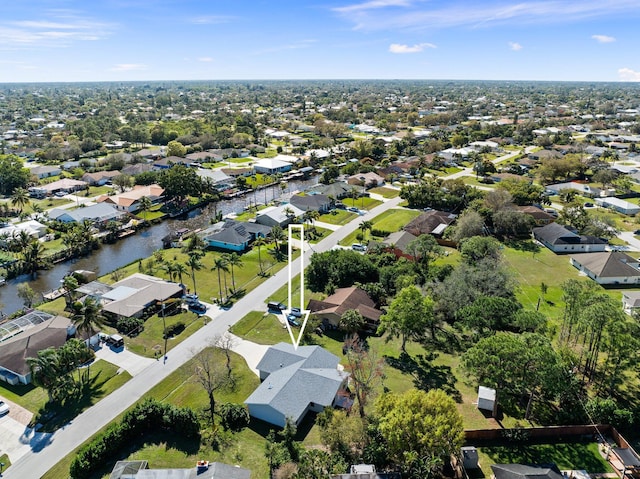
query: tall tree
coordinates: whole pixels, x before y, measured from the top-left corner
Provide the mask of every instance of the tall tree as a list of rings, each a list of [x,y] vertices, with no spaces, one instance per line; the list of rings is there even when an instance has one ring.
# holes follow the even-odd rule
[[[215,348],[208,347],[201,351],[194,356],[195,377],[207,394],[209,405],[208,412],[212,426],[215,422],[216,406],[216,392],[226,387],[229,383],[229,379],[222,363],[217,356],[217,352]]]
[[[84,332],[87,339],[91,337],[104,323],[104,317],[102,314],[102,307],[98,301],[92,297],[88,296],[83,302],[79,301],[73,304],[74,311],[73,320],[79,332]]]
[[[415,286],[409,286],[402,289],[390,304],[385,314],[381,316],[378,331],[379,334],[389,333],[389,337],[401,337],[401,350],[406,353],[406,342],[408,338],[420,337],[424,333],[427,328],[431,330],[432,337],[435,337],[435,320],[433,310],[433,301],[428,297],[423,296],[421,291]]]
[[[244,265],[242,258],[235,252],[228,255],[227,261],[230,269],[232,280],[233,293],[235,294],[237,292],[236,288],[235,279],[235,274],[234,267],[242,268]]]
[[[413,257],[416,262],[419,266],[422,273],[425,278],[429,275],[429,265],[436,259],[444,254],[444,250],[437,242],[435,238],[431,235],[422,234],[407,245],[407,249]]]
[[[365,410],[371,396],[381,382],[383,373],[384,360],[380,358],[376,350],[371,348],[365,348],[357,336],[351,335],[345,341],[345,346],[347,364],[346,368],[351,375],[350,378],[357,401],[359,416],[364,419],[366,415]]]
[[[223,303],[223,296],[222,291],[223,293],[221,278],[221,271],[225,276],[225,284],[226,282],[226,273],[229,272],[228,263],[227,259],[223,255],[218,257],[214,258],[213,266],[210,270],[216,270],[218,279],[219,289],[219,304],[222,305]],[[225,290],[225,298],[228,294]]]
[[[203,268],[203,264],[201,260],[201,255],[197,253],[193,253],[189,255],[189,256],[186,262],[186,266],[190,269],[193,286],[194,290],[194,294],[197,294],[196,279],[195,271],[199,271]]]
[[[24,207],[30,203],[30,198],[28,190],[25,188],[19,187],[14,190],[11,196],[11,202],[12,206],[17,206],[19,210],[19,213],[22,213]]]
[[[415,478],[415,468],[435,460],[441,461],[448,460],[451,455],[457,454],[464,441],[463,421],[452,398],[442,391],[435,389],[427,392],[413,389],[401,394],[387,393],[379,397],[376,402],[376,412],[379,423],[379,430],[386,443],[390,456],[399,464],[403,465],[406,473]]]

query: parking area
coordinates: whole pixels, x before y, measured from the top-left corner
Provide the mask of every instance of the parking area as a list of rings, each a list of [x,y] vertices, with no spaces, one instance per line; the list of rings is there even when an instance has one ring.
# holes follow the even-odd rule
[[[39,450],[47,444],[50,439],[51,434],[37,432],[28,426],[33,416],[31,412],[12,402],[0,397],[3,401],[9,405],[10,411],[7,415],[0,417],[0,454],[6,453],[12,462],[16,461],[25,454],[31,450]]]

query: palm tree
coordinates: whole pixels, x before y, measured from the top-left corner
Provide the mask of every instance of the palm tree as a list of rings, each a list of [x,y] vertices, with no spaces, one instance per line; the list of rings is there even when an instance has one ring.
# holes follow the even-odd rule
[[[280,255],[280,242],[284,242],[287,237],[286,236],[283,229],[279,225],[275,225],[271,230],[270,235],[271,239],[275,242],[275,250],[277,255]]]
[[[143,212],[143,218],[146,223],[146,213],[153,205],[152,201],[147,196],[143,196],[139,201],[139,210]]]
[[[233,292],[234,294],[236,291],[235,278],[234,271],[234,267],[240,267],[240,268],[244,266],[242,259],[237,253],[231,253],[228,257],[227,261],[230,267],[231,274],[232,278],[232,282]]]
[[[32,239],[27,248],[23,252],[23,258],[27,271],[33,276],[44,261],[44,254],[46,250],[43,244],[36,240]]]
[[[11,202],[12,206],[17,206],[19,209],[19,213],[22,213],[24,207],[30,203],[30,198],[28,190],[24,188],[18,187],[13,192],[11,198]]]
[[[170,281],[174,281],[176,273],[176,263],[172,261],[167,261],[162,264],[162,268],[168,275]]]
[[[82,302],[75,302],[74,307],[75,313],[72,318],[76,326],[78,331],[86,333],[88,339],[96,329],[103,326],[104,318],[101,313],[102,307],[100,303],[94,297],[89,296]]]
[[[370,221],[362,221],[359,226],[359,228],[362,232],[363,236],[363,239],[366,238],[366,231],[371,231],[374,224]]]
[[[291,221],[295,218],[295,213],[293,209],[290,207],[288,206],[283,209],[283,212],[287,218]]]
[[[64,294],[66,302],[66,307],[70,308],[74,300],[75,291],[79,286],[78,280],[72,275],[70,274],[63,277],[62,283],[64,290]]]
[[[257,248],[258,254],[258,258],[260,271],[260,275],[264,275],[264,272],[261,259],[261,247],[267,244],[267,243],[264,237],[259,236],[261,237],[257,237],[253,244]]]
[[[174,272],[178,279],[181,285],[182,283],[183,285],[183,275],[188,272],[187,271],[187,267],[182,263],[174,263]]]
[[[188,259],[186,262],[186,266],[190,268],[192,281],[193,282],[194,294],[197,294],[196,280],[195,276],[195,272],[200,270],[204,267],[201,261],[201,257],[200,253],[194,252],[190,254]]]
[[[53,347],[38,351],[36,358],[28,357],[26,361],[30,369],[32,381],[37,386],[41,387],[47,391],[49,402],[53,402],[54,392],[61,376],[59,364],[59,358],[57,353]]]
[[[213,268],[212,266],[211,270],[216,270],[217,272],[219,287],[219,304],[222,305],[223,303],[222,288],[221,275],[221,271],[223,271],[225,275],[225,282],[226,284],[226,273],[230,271],[227,265],[227,261],[223,255],[214,259]],[[226,288],[225,284],[225,297],[227,295]]]

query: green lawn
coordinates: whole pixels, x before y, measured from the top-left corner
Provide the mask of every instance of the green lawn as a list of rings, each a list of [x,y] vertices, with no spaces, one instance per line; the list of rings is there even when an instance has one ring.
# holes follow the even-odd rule
[[[399,196],[400,192],[399,190],[393,188],[383,187],[377,187],[369,190],[370,193],[374,193],[382,195],[385,198],[394,198],[398,196]]]
[[[286,326],[283,325],[274,314],[259,312],[261,311],[251,311],[230,329],[230,332],[240,337],[257,343],[270,345],[283,341],[288,341],[290,340]]]
[[[373,228],[376,229],[391,232],[395,232],[399,231],[407,224],[422,213],[421,211],[417,210],[395,208],[386,211],[373,219]]]
[[[355,218],[357,214],[346,210],[336,209],[331,212],[320,216],[318,221],[331,224],[338,225],[344,225],[348,223]]]
[[[181,322],[186,326],[184,330],[176,336],[167,340],[167,351],[169,351],[207,323],[204,322],[210,321],[210,318],[203,316],[199,317],[196,313],[184,310],[178,314],[172,315],[165,315],[164,322],[161,315],[154,315],[145,321],[144,325],[144,329],[139,335],[132,338],[125,337],[125,344],[126,348],[133,352],[142,356],[150,357],[154,357],[161,354],[164,348],[164,341],[163,337],[164,323],[167,327]]]
[[[560,470],[585,470],[589,473],[609,473],[614,472],[607,461],[603,459],[598,449],[598,444],[594,442],[560,442],[562,443],[498,447],[483,447],[479,448],[480,465],[485,477],[491,477],[492,473],[490,468],[490,464],[544,464],[553,463],[557,465]]]
[[[43,425],[41,431],[46,432],[52,432],[63,426],[84,411],[112,392],[119,388],[131,378],[130,374],[125,371],[118,374],[119,367],[103,360],[98,360],[90,366],[90,380],[85,384],[80,397],[68,400],[63,404],[43,404],[32,420],[33,425],[39,423]]]
[[[5,466],[2,468],[0,468],[0,474],[5,470],[11,466],[11,462],[8,455],[6,454],[2,454],[0,457],[0,463],[1,463]]]
[[[384,212],[379,215],[372,220],[373,229],[395,232],[399,230],[422,212],[415,210],[395,208]],[[368,231],[364,234],[364,238],[360,240],[357,238],[364,233],[360,229],[357,229],[338,242],[343,246],[347,246],[360,241],[366,242],[372,239],[370,232]]]
[[[42,408],[47,401],[47,394],[44,389],[37,387],[32,384],[24,385],[11,385],[3,381],[0,384],[0,396],[1,396],[17,404],[35,414]]]
[[[342,203],[348,207],[355,207],[361,209],[369,210],[383,203],[378,200],[373,199],[368,197],[355,198],[357,199],[349,198],[342,199]]]
[[[317,243],[332,233],[334,231],[329,229],[317,226],[312,227],[305,225],[305,238],[308,242],[313,244]],[[292,235],[295,239],[300,239],[299,230],[295,230]]]

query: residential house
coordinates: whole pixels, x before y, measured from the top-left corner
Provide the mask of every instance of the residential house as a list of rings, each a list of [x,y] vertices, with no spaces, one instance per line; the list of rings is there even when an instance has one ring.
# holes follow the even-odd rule
[[[630,315],[635,311],[637,311],[640,306],[640,291],[628,291],[623,293],[622,302],[623,304],[623,308],[626,313]]]
[[[61,346],[71,337],[75,334],[75,328],[68,317],[56,316],[38,310],[34,310],[20,317],[1,324],[0,329],[0,379],[13,385],[18,384],[29,384],[31,380],[31,374],[29,366],[26,361],[27,358],[37,356],[38,351],[51,347],[56,348]]]
[[[20,235],[22,230],[24,231],[33,238],[42,238],[47,232],[47,226],[36,220],[29,220],[24,222],[16,224],[10,224],[4,227],[0,228],[0,235],[8,239]],[[6,240],[2,240],[1,242],[6,242]]]
[[[220,169],[215,170],[202,168],[203,169],[197,169],[196,172],[199,177],[206,180],[210,180],[211,182],[217,189],[222,190],[230,187],[234,185],[234,179],[230,176],[226,174]]]
[[[76,180],[69,178],[64,178],[54,182],[29,188],[29,195],[41,197],[57,193],[62,191],[71,192],[87,189],[89,185],[84,181]]]
[[[49,211],[49,219],[56,220],[66,223],[81,223],[86,220],[90,221],[94,224],[104,225],[110,221],[118,221],[126,214],[118,210],[111,204],[103,202],[88,206],[71,210],[55,208]]]
[[[259,160],[254,164],[254,168],[255,172],[263,174],[274,175],[278,173],[283,173],[291,171],[293,167],[291,163],[286,161],[275,158],[264,158]]]
[[[385,179],[381,176],[373,172],[369,172],[365,173],[360,173],[347,177],[347,184],[352,185],[362,186],[368,189],[375,187],[385,185]]]
[[[495,464],[491,466],[495,479],[567,479],[558,469],[555,465],[551,466],[546,465],[542,466],[536,465],[508,464]]]
[[[363,464],[356,465],[351,465],[350,468],[349,473],[343,474],[331,475],[329,479],[401,479],[401,474],[396,472],[382,473],[376,471],[375,465]]]
[[[259,237],[263,238],[269,235],[271,231],[271,226],[250,222],[242,222],[230,219],[224,221],[218,222],[199,234],[209,247],[241,252],[249,248],[250,244]]]
[[[303,211],[316,211],[322,214],[327,212],[333,207],[333,201],[328,196],[321,194],[298,194],[292,196],[290,199],[290,204]]]
[[[417,239],[418,237],[407,231],[402,230],[402,231],[391,233],[379,244],[386,250],[391,252],[398,258],[403,257],[413,261],[414,257],[408,247],[411,242]],[[373,244],[369,244],[369,248],[370,250]]]
[[[225,174],[233,178],[244,177],[250,176],[254,174],[254,171],[252,167],[240,167],[236,168],[221,168],[221,171]]]
[[[534,228],[533,233],[534,238],[556,254],[569,253],[586,253],[601,252],[606,251],[607,241],[593,236],[585,235],[580,235],[569,230],[565,227],[555,222],[542,227]]]
[[[343,404],[346,398],[345,391],[349,374],[338,369],[340,358],[318,346],[300,346],[296,349],[291,343],[278,343],[267,350],[257,366],[262,382],[246,400],[250,415],[255,418],[280,427],[284,427],[288,419],[299,425],[309,411],[320,412],[326,407]]]
[[[532,217],[534,221],[537,226],[543,226],[550,223],[555,221],[555,217],[542,209],[532,205],[525,206],[517,206],[516,209],[522,213],[526,214]]]
[[[223,157],[220,155],[210,151],[202,151],[200,152],[194,152],[186,155],[186,158],[194,162],[202,163],[206,162],[210,163],[214,163],[223,161]]]
[[[603,207],[609,208],[626,215],[634,215],[640,212],[640,205],[632,203],[619,198],[613,197],[609,197],[607,198],[596,198],[595,203]]]
[[[149,469],[147,460],[134,460],[132,461],[117,461],[108,479],[250,479],[251,475],[250,470],[217,462],[202,461],[198,461],[194,468],[164,469]]]
[[[429,234],[434,236],[437,238],[441,238],[446,228],[454,222],[457,216],[455,214],[433,209],[429,209],[410,221],[403,229],[417,237],[423,234]]]
[[[159,278],[139,273],[135,273],[127,278],[113,284],[112,289],[101,295],[100,300],[104,313],[114,318],[140,317],[157,309],[159,304],[173,298],[180,298],[184,292],[182,287],[176,283],[165,281]]]
[[[122,173],[116,170],[110,171],[103,171],[92,173],[86,173],[82,176],[82,180],[86,182],[92,186],[101,186],[106,184],[116,177],[121,175]]]
[[[165,158],[161,158],[153,162],[154,169],[161,170],[168,169],[175,165],[180,164],[186,166],[191,166],[194,162],[188,158],[184,158],[176,156],[170,156]]]
[[[46,165],[41,166],[37,166],[30,169],[29,172],[31,175],[36,177],[39,179],[49,178],[55,176],[60,175],[62,171],[60,167],[56,166]]]
[[[328,184],[319,184],[314,186],[307,191],[308,194],[321,194],[331,198],[338,199],[343,199],[351,196],[351,192],[352,188],[345,183],[341,182],[336,182]]]
[[[571,264],[590,278],[602,285],[629,285],[640,284],[640,261],[623,252],[617,251],[610,252],[606,252],[571,255],[570,260]]]
[[[268,207],[257,212],[256,217],[256,223],[271,226],[276,226],[285,227],[304,214],[304,211],[292,204],[282,204],[284,205]]]
[[[116,195],[103,195],[97,198],[97,203],[105,202],[114,205],[118,210],[132,213],[138,210],[140,206],[140,200],[144,197],[148,197],[153,204],[161,201],[164,189],[157,184],[149,185],[148,186],[136,185],[132,190]]]
[[[349,310],[355,310],[359,312],[365,320],[365,330],[372,333],[376,332],[379,324],[382,311],[376,308],[376,304],[368,295],[365,291],[359,288],[352,286],[352,287],[336,289],[335,293],[322,300],[309,300],[307,307],[315,316],[322,320],[323,324],[338,328],[340,319],[345,312]]]
[[[125,166],[123,169],[122,167],[121,173],[127,175],[134,176],[138,175],[142,173],[148,172],[153,170],[153,165],[149,163],[136,163]]]
[[[583,183],[575,182],[566,182],[564,183],[552,184],[545,187],[547,191],[553,194],[559,194],[564,190],[573,190],[584,196],[594,198],[611,196],[615,193],[615,189],[609,189],[603,190]]]

